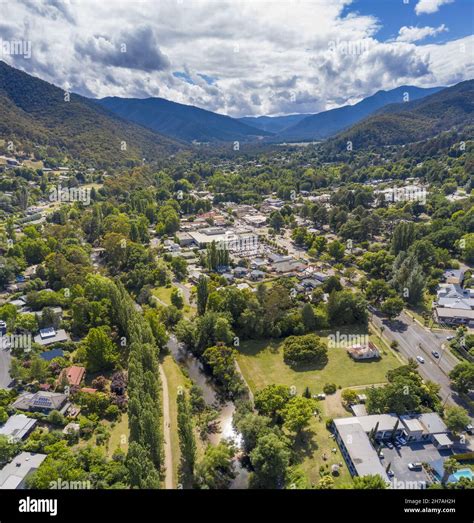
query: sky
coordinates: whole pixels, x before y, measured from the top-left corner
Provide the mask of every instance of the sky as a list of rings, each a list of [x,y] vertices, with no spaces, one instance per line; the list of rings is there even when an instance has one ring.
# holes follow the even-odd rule
[[[391,89],[401,85],[415,85],[420,87],[447,86],[474,77],[474,0],[106,0],[0,0],[0,59],[14,66],[72,92],[95,98],[114,96],[143,98],[160,97],[236,117],[304,113],[315,113],[357,101],[382,89]]]

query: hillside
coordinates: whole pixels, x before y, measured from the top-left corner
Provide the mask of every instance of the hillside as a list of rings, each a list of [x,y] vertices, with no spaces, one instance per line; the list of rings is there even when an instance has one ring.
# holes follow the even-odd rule
[[[341,133],[330,143],[338,149],[346,146],[347,141],[351,141],[354,148],[365,148],[369,146],[377,146],[406,144],[426,139],[457,126],[462,127],[474,124],[474,80],[468,80],[417,101],[398,104],[392,104],[382,109],[372,116]]]
[[[66,102],[64,90],[9,66],[0,60],[0,138],[11,140],[56,147],[71,157],[96,166],[117,165],[140,161],[144,158],[155,159],[177,152],[183,145],[173,140],[121,119],[84,97],[74,94],[70,94],[70,101]]]
[[[379,91],[373,95],[366,98],[354,105],[349,105],[308,116],[299,122],[279,133],[276,139],[290,141],[319,140],[327,138],[367,117],[388,104],[402,102],[405,93],[408,93],[410,100],[416,100],[440,91],[441,87],[426,89],[410,86],[402,86],[389,91]]]
[[[237,119],[241,122],[267,132],[275,133],[279,133],[291,126],[295,125],[306,117],[311,116],[310,114],[293,114],[295,115],[277,116],[244,117]]]
[[[247,141],[253,140],[260,136],[270,134],[245,124],[238,120],[193,106],[181,104],[160,98],[137,99],[133,98],[109,97],[97,100],[98,104],[125,119],[139,124],[161,133],[186,141],[210,142],[221,141],[232,141],[236,140]]]

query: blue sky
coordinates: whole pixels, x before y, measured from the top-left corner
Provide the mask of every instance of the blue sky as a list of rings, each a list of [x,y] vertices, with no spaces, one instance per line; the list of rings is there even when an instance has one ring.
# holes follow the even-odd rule
[[[344,9],[343,13],[352,15],[356,12],[362,15],[371,15],[377,17],[381,24],[381,28],[376,34],[377,38],[384,41],[396,37],[401,26],[408,26],[423,27],[427,26],[438,27],[444,24],[449,30],[432,37],[427,37],[424,42],[437,43],[468,36],[473,34],[474,26],[474,0],[457,0],[451,3],[440,5],[437,11],[433,13],[425,13],[417,14],[415,10],[418,0],[411,0],[406,4],[401,0],[355,0]]]

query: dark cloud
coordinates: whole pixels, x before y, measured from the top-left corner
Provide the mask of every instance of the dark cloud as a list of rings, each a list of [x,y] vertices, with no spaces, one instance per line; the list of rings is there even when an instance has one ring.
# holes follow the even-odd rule
[[[76,52],[91,59],[92,61],[100,63],[104,65],[145,71],[148,72],[167,70],[170,66],[170,62],[166,55],[162,53],[159,47],[156,36],[152,28],[148,26],[142,26],[129,33],[122,33],[113,38],[100,35],[96,35],[83,42],[76,43],[75,48]]]
[[[62,18],[72,24],[76,23],[73,13],[69,4],[61,0],[27,0],[24,4],[26,8],[32,12],[41,16],[41,17],[48,18],[52,20],[57,20]]]

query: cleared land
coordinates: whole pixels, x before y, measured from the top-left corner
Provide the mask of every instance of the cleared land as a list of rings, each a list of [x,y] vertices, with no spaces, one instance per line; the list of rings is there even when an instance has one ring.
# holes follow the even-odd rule
[[[268,340],[249,341],[243,342],[238,350],[238,362],[247,381],[253,392],[272,384],[279,384],[296,387],[297,393],[302,393],[307,386],[313,394],[321,392],[323,387],[326,383],[334,383],[338,386],[345,387],[385,382],[387,371],[397,367],[401,364],[390,349],[379,347],[382,352],[382,359],[356,362],[350,358],[345,349],[340,347],[332,347],[328,349],[328,362],[324,368],[320,369],[300,370],[296,371],[289,367],[283,360],[282,340]],[[377,340],[373,337],[373,341],[377,344]]]

